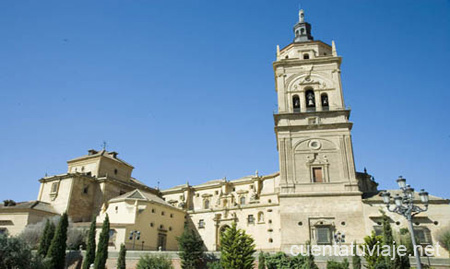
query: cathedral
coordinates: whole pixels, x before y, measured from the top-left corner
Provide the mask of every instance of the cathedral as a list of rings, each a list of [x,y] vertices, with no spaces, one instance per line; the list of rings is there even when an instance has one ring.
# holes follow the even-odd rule
[[[97,221],[99,228],[107,213],[111,223],[110,250],[117,250],[123,242],[128,249],[147,250],[177,250],[176,237],[182,233],[186,224],[201,236],[208,251],[217,251],[220,246],[220,233],[234,222],[254,238],[257,250],[290,252],[293,246],[302,246],[308,243],[323,246],[340,244],[362,243],[365,236],[381,232],[382,210],[386,213],[395,231],[409,226],[404,217],[387,211],[378,184],[366,171],[356,172],[351,134],[350,109],[345,106],[340,69],[342,57],[338,55],[335,43],[328,44],[313,38],[311,25],[305,21],[304,13],[301,9],[298,22],[293,26],[294,38],[292,43],[281,49],[277,47],[275,60],[273,66],[277,96],[278,110],[274,115],[274,127],[279,157],[279,171],[268,175],[255,174],[232,180],[219,179],[192,186],[187,183],[163,190],[153,189],[132,177],[133,166],[118,157],[118,153],[105,150],[89,150],[87,155],[69,160],[67,173],[42,178],[37,201],[16,203],[12,201],[0,205],[0,233],[19,234],[26,225],[38,222],[48,217],[67,212],[72,221],[81,226],[88,226],[93,216],[97,216]],[[435,244],[435,232],[450,222],[450,211],[449,200],[429,195],[428,210],[414,217],[413,228],[422,245]],[[415,198],[418,205],[422,203],[416,191]],[[399,192],[391,189],[390,193],[395,194]]]

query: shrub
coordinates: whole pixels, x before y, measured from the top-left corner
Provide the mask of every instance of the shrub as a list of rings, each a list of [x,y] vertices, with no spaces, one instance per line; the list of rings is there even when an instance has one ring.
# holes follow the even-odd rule
[[[264,269],[266,268],[265,263],[265,256],[264,252],[261,251],[258,256],[258,269]]]
[[[0,235],[0,268],[30,268],[30,265],[32,258],[31,250],[24,240],[14,237],[8,237],[4,235]]]
[[[447,226],[441,229],[437,232],[436,237],[441,246],[449,252],[450,255],[450,225],[447,225]]]
[[[357,247],[356,243],[354,243],[353,253],[352,260],[352,268],[355,269],[361,269],[361,258],[358,254]]]
[[[199,267],[202,261],[203,253],[203,240],[198,236],[197,236],[193,230],[189,230],[186,226],[183,233],[178,239],[177,237],[180,252],[181,266],[184,269],[195,269]]]
[[[347,259],[343,259],[345,260],[343,262],[331,261],[327,261],[327,269],[349,269],[349,263]]]
[[[173,269],[172,264],[170,259],[169,259],[165,256],[159,255],[161,256],[152,256],[146,255],[142,257],[141,257],[137,264],[136,269]]]
[[[207,263],[207,268],[210,269],[223,269],[222,265],[221,265],[220,261],[213,261],[215,262],[211,262]]]
[[[382,238],[381,236],[377,236],[373,230],[371,235],[364,238],[364,243],[362,246],[362,248],[364,252],[364,256],[367,263],[367,268],[372,269],[376,267],[379,264],[383,263],[384,259],[376,250],[377,246],[381,249],[381,244]],[[375,250],[371,253],[372,250]]]
[[[221,248],[221,263],[224,268],[231,269],[237,268],[242,269],[253,269],[254,265],[254,259],[253,254],[255,253],[255,249],[254,240],[242,230],[236,228],[236,223],[232,223],[232,227],[227,228],[220,236]]]

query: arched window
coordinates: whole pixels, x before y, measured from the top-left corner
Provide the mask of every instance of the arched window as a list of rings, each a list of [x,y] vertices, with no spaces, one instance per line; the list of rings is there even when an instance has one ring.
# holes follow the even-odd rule
[[[207,198],[204,202],[204,209],[209,209],[210,203],[208,199]]]
[[[315,106],[316,108],[315,101],[315,95],[313,90],[307,90],[305,93],[306,103],[307,111],[315,111]]]
[[[296,34],[297,37],[299,35],[299,31],[297,29]]]
[[[245,198],[243,195],[240,199],[240,204],[243,205],[245,204]]]
[[[303,59],[310,59],[309,54],[305,53],[304,55],[303,53]]]
[[[321,102],[323,111],[324,110],[329,110],[329,104],[328,95],[325,93],[324,92],[321,96]]]
[[[258,222],[264,222],[264,213],[263,212],[259,212],[258,215]]]
[[[292,100],[293,104],[293,111],[294,113],[299,112],[300,112],[300,99],[298,95],[294,95]]]

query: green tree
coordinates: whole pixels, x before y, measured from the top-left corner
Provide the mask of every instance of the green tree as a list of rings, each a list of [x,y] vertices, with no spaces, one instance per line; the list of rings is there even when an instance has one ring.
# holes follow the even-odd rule
[[[126,269],[126,248],[124,244],[121,244],[119,255],[117,262],[117,269]]]
[[[30,268],[30,265],[32,258],[31,250],[25,241],[19,238],[13,237],[8,237],[5,235],[0,235],[0,268]]]
[[[203,244],[203,240],[199,236],[195,234],[194,230],[191,230],[186,226],[182,235],[179,237],[177,239],[180,252],[181,266],[184,269],[193,269],[197,268],[201,265],[204,251]]]
[[[364,238],[364,243],[361,247],[363,251],[365,260],[366,260],[368,269],[374,269],[379,263],[383,263],[383,258],[379,253],[377,250],[378,247],[381,251],[381,241],[384,239],[380,236],[377,236],[373,230],[371,235]]]
[[[142,257],[141,257],[137,264],[136,269],[169,269],[173,268],[171,260],[164,256],[152,256],[146,255]]]
[[[354,244],[352,260],[352,265],[353,269],[361,269],[361,257],[358,255],[356,241]]]
[[[108,257],[108,248],[109,238],[110,226],[108,214],[107,213],[103,223],[102,230],[99,237],[99,243],[98,241],[97,251],[94,262],[94,268],[97,269],[105,269],[105,265]]]
[[[264,269],[266,268],[265,263],[265,255],[263,251],[262,250],[259,254],[258,259],[258,269]]]
[[[382,221],[382,246],[387,247],[385,246],[389,247],[390,253],[389,251],[389,255],[384,255],[384,264],[389,268],[394,268],[394,266],[395,262],[391,259],[394,254],[392,252],[395,248],[395,244],[391,225],[390,224],[389,219],[385,214],[384,212],[381,212],[383,216]]]
[[[92,221],[91,222],[87,241],[86,254],[83,263],[83,269],[89,269],[90,265],[94,263],[95,259],[96,241],[95,242],[96,230],[96,217],[93,217]]]
[[[55,225],[48,219],[47,219],[43,233],[40,239],[38,250],[37,252],[40,256],[45,257],[47,254],[51,244],[51,242],[54,236],[55,232]]]
[[[450,225],[447,225],[447,226],[439,230],[437,234],[437,239],[441,246],[449,252],[450,255]]]
[[[65,268],[66,246],[67,237],[68,221],[68,216],[66,212],[64,212],[60,219],[50,246],[46,257],[49,259],[49,268],[54,269]]]
[[[316,269],[318,268],[316,264],[315,263],[315,259],[313,254],[312,253],[311,249],[311,245],[310,241],[307,241],[306,244],[308,251],[308,255],[306,260],[306,264],[304,268],[307,269]],[[301,255],[297,255],[297,257],[299,256]]]
[[[255,253],[255,249],[254,240],[242,230],[237,228],[236,223],[232,223],[232,227],[227,228],[220,236],[221,240],[221,261],[222,267],[229,269],[252,269],[253,267],[254,259],[253,254]]]

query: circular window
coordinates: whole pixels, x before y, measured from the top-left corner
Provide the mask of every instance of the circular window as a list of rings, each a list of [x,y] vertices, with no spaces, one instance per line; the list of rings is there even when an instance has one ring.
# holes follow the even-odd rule
[[[311,140],[309,143],[309,147],[312,149],[316,150],[320,149],[321,145],[319,141],[317,140]]]
[[[432,222],[435,224],[433,225],[438,225],[440,223],[437,221]]]
[[[343,220],[341,223],[342,226],[345,226],[346,224],[345,220],[344,222]]]
[[[298,225],[301,226],[304,224],[302,222],[298,222]]]
[[[273,243],[273,239],[271,237],[269,240],[269,243]]]
[[[398,221],[397,220],[396,225],[400,225],[400,222]]]

